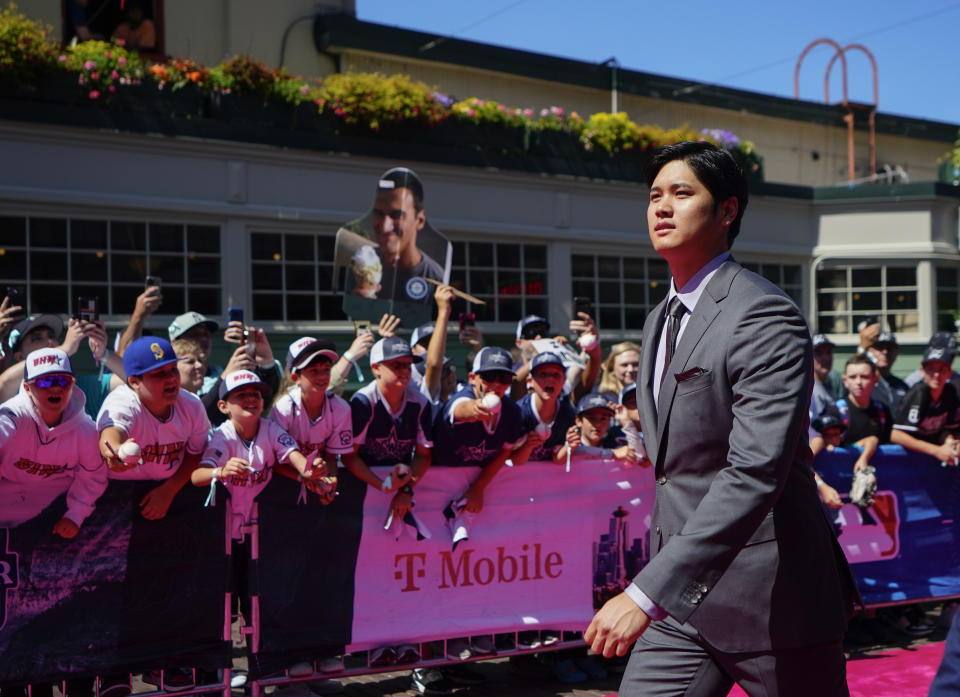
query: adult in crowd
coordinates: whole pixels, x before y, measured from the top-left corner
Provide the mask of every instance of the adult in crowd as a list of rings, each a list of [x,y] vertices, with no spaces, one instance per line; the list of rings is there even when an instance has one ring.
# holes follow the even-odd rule
[[[814,350],[813,385],[808,410],[809,423],[808,430],[808,440],[812,441],[819,432],[814,426],[815,422],[825,411],[833,406],[838,397],[833,395],[826,376],[831,372],[833,357],[832,343],[822,334],[815,334],[812,339]],[[821,361],[817,361],[818,344]]]
[[[203,385],[204,378],[206,371],[206,357],[198,343],[189,339],[174,339],[171,343],[178,360],[177,365],[180,376],[181,388],[193,394],[198,394]]]
[[[125,42],[125,48],[137,51],[154,51],[157,47],[156,28],[154,22],[146,15],[143,0],[125,0],[123,19],[113,32],[113,38]]]
[[[824,387],[829,394],[832,402],[844,396],[844,390],[841,376],[833,367],[835,345],[823,334],[815,334],[812,339],[814,356],[814,379]]]
[[[578,312],[569,324],[570,332],[579,335],[577,343],[582,352],[575,358],[575,350],[569,349],[567,339],[563,336],[549,337],[550,325],[544,317],[536,315],[528,315],[518,322],[516,331],[515,352],[519,354],[519,359],[514,366],[514,380],[509,394],[516,402],[527,393],[527,383],[533,358],[540,352],[546,350],[558,353],[563,359],[566,372],[564,395],[572,396],[575,401],[592,390],[601,368],[601,351],[597,327],[592,317],[584,312]],[[541,340],[553,338],[545,344]]]
[[[640,346],[633,342],[626,341],[617,344],[612,347],[603,364],[600,382],[597,391],[611,402],[618,402],[620,393],[628,386],[635,383],[639,372]]]
[[[909,388],[906,382],[892,373],[892,368],[898,356],[898,344],[894,334],[890,332],[880,332],[867,350],[867,354],[877,367],[878,381],[873,392],[873,398],[885,405],[893,415],[897,412],[900,402],[905,395]]]
[[[673,281],[667,297],[648,316],[643,335],[638,402],[657,482],[651,537],[652,557],[625,592],[608,601],[592,620],[585,637],[596,653],[623,655],[636,642],[621,685],[620,695],[725,695],[736,681],[751,695],[848,695],[842,639],[857,593],[853,577],[815,493],[804,426],[814,366],[807,324],[793,301],[772,283],[740,266],[729,254],[749,198],[745,177],[729,152],[706,142],[686,142],[662,148],[648,167],[648,228],[653,247],[669,264]]]

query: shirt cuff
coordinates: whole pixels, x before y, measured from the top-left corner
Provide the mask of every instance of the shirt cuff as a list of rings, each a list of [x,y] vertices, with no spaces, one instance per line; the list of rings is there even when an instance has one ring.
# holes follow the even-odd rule
[[[652,620],[657,621],[665,619],[669,614],[661,608],[655,603],[635,584],[631,583],[626,587],[625,592],[628,597],[635,602],[644,613]]]

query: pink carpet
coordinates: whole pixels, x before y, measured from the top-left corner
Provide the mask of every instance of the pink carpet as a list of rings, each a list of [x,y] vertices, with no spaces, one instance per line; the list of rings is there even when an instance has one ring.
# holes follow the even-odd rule
[[[943,642],[922,645],[914,649],[897,649],[855,658],[848,661],[847,668],[851,697],[925,697],[941,660],[944,648]],[[745,693],[738,686],[734,686],[728,697],[746,697]]]

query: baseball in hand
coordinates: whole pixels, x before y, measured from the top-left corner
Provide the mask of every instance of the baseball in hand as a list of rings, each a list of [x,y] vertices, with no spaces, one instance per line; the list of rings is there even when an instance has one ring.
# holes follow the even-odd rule
[[[394,467],[392,473],[394,478],[399,481],[409,476],[411,472],[410,466],[402,463],[397,463]]]
[[[550,436],[552,430],[550,426],[546,424],[541,423],[536,426],[535,430],[535,434],[541,438],[545,440]]]
[[[592,333],[585,333],[578,338],[578,345],[585,351],[589,351],[596,347],[598,340],[597,335]]]
[[[498,413],[501,408],[501,399],[496,394],[488,393],[484,395],[481,401],[481,406],[487,411],[493,413]]]
[[[141,464],[141,447],[134,441],[128,440],[122,443],[117,452],[117,455],[120,460],[127,464]]]

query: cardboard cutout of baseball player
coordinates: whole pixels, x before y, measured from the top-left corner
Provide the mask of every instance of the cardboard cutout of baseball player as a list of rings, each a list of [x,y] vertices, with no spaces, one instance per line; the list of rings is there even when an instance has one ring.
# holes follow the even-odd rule
[[[372,207],[364,216],[347,223],[338,230],[335,251],[334,281],[344,293],[343,311],[353,319],[377,321],[385,312],[399,316],[405,326],[416,326],[430,320],[432,315],[431,303],[434,287],[427,279],[448,283],[452,258],[452,244],[427,222],[422,182],[412,170],[401,166],[386,171],[378,180]]]

